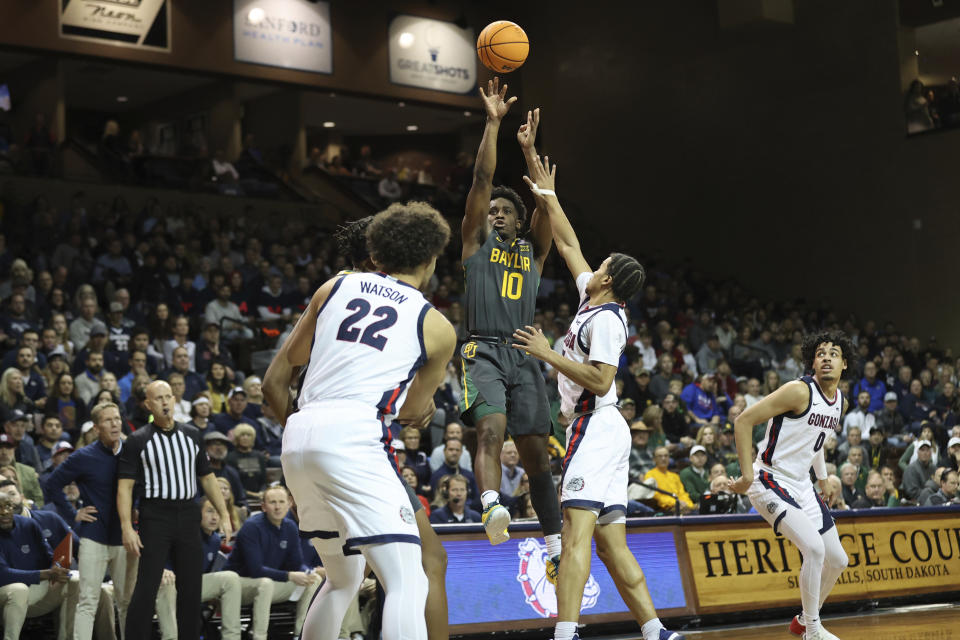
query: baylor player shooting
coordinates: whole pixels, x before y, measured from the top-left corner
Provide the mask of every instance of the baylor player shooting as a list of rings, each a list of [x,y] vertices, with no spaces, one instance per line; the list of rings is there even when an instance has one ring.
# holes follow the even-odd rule
[[[487,119],[476,162],[473,182],[467,201],[462,230],[465,289],[464,303],[470,337],[462,347],[464,392],[460,407],[463,420],[478,429],[478,448],[473,470],[482,494],[484,527],[493,545],[508,540],[509,512],[499,502],[501,475],[500,454],[506,430],[513,436],[531,485],[531,499],[543,530],[551,560],[560,556],[560,509],[550,469],[547,445],[551,424],[543,376],[537,361],[510,346],[514,330],[532,323],[541,271],[552,242],[549,221],[535,210],[530,225],[530,241],[518,237],[527,214],[521,198],[511,189],[491,185],[496,165],[496,142],[500,124],[516,97],[506,100],[507,85],[500,88],[498,78],[488,83],[487,92],[480,88]],[[529,113],[517,136],[529,165],[537,157],[534,145],[540,110]],[[552,580],[556,577],[555,563],[551,561],[547,569]]]

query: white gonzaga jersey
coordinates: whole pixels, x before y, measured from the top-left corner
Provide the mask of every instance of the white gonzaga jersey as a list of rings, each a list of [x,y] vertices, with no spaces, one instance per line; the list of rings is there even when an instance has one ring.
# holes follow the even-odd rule
[[[816,457],[821,451],[826,437],[839,426],[843,408],[842,396],[838,388],[832,399],[827,399],[817,383],[811,376],[804,376],[800,380],[809,386],[810,400],[806,411],[800,414],[782,414],[774,417],[768,422],[765,439],[759,444],[756,462],[760,469],[798,481],[809,481],[809,471]]]
[[[352,400],[377,408],[386,419],[395,415],[405,399],[407,388],[415,373],[426,361],[423,330],[424,319],[431,306],[417,289],[383,273],[357,273],[345,274],[336,281],[327,299],[319,310],[309,362],[301,386],[297,405],[300,410],[327,400]]]
[[[570,326],[563,342],[563,356],[578,363],[599,362],[618,367],[627,339],[627,322],[623,306],[616,303],[607,303],[597,306],[590,306],[585,288],[593,274],[586,272],[579,275],[576,280],[581,302],[579,309]],[[561,397],[561,412],[567,416],[577,413],[590,412],[603,406],[616,404],[617,400],[615,381],[602,397],[598,397],[561,373],[558,376],[558,386]]]

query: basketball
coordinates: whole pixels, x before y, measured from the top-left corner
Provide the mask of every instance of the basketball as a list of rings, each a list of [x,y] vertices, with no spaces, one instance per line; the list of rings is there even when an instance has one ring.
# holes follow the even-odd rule
[[[477,49],[478,55],[483,65],[492,71],[499,73],[509,73],[519,68],[526,60],[529,50],[529,42],[526,34],[521,27],[510,21],[502,20],[491,23],[484,28],[479,35],[477,43]]]

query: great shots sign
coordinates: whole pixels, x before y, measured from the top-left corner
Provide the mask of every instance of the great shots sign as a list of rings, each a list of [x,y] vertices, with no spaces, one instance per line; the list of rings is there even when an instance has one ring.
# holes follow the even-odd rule
[[[472,92],[477,84],[477,58],[475,46],[476,39],[472,29],[462,29],[452,23],[406,15],[397,15],[389,25],[389,53],[390,79],[392,83],[460,94]]]
[[[303,0],[234,0],[234,53],[236,61],[328,74],[333,72],[330,6],[328,2],[307,2]]]
[[[60,9],[59,26],[61,37],[79,39],[123,46],[164,50],[170,51],[170,6],[168,0],[59,0]]]
[[[848,555],[848,566],[841,575],[830,597],[838,599],[868,599],[943,590],[960,580],[960,521],[955,517],[917,517],[884,518],[842,518],[837,520],[841,542]],[[801,556],[796,547],[784,537],[775,535],[765,522],[736,528],[689,530],[684,533],[700,612],[764,608],[798,603]]]

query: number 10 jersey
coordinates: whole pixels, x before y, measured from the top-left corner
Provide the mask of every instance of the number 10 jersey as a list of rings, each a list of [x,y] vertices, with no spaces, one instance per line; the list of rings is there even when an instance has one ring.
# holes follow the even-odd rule
[[[463,263],[465,282],[464,302],[467,328],[472,334],[493,337],[510,338],[515,330],[533,324],[540,274],[535,260],[533,246],[529,241],[517,238],[511,243],[506,243],[495,230],[490,233],[481,247]]]
[[[423,327],[426,314],[432,307],[417,288],[382,273],[357,273],[345,274],[336,281],[327,299],[319,311],[309,360],[298,398],[298,408],[302,409],[330,400],[353,400],[376,409],[388,421],[402,406],[410,383],[417,370],[426,362]]]

